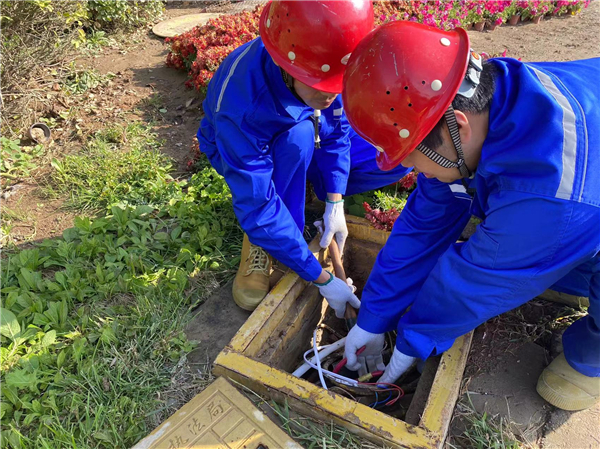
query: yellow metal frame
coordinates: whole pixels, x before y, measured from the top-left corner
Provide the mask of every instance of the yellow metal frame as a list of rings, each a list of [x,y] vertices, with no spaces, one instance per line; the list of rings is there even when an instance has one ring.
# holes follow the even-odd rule
[[[330,419],[361,436],[383,445],[396,448],[442,449],[457,398],[472,339],[472,333],[460,337],[449,350],[442,355],[419,425],[415,426],[332,392],[257,360],[260,354],[269,354],[275,361],[283,346],[294,343],[284,337],[275,340],[280,347],[265,348],[265,343],[280,325],[302,326],[322,302],[317,290],[291,271],[282,278],[216,359],[214,367],[214,374],[230,378],[250,388],[279,402],[287,401],[293,409],[318,419]],[[373,229],[366,220],[354,217],[347,217],[349,238],[383,245],[390,233]],[[309,247],[322,264],[326,265],[326,255],[315,239]],[[303,294],[303,301],[296,301]]]

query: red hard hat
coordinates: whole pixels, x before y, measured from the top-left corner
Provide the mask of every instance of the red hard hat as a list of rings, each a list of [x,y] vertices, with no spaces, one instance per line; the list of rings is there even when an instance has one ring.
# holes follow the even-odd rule
[[[265,6],[260,19],[260,35],[267,50],[278,65],[296,79],[320,91],[338,93],[342,92],[342,78],[350,55],[361,40],[374,26],[373,8],[371,0],[335,1],[295,1],[272,1]]]
[[[469,39],[465,30],[458,28],[452,31],[446,31],[413,22],[397,21],[383,25],[366,36],[352,53],[344,78],[343,102],[346,115],[352,127],[364,138],[377,147],[377,165],[383,170],[389,170],[397,166],[432,130],[448,108],[459,89],[468,67],[470,47]]]

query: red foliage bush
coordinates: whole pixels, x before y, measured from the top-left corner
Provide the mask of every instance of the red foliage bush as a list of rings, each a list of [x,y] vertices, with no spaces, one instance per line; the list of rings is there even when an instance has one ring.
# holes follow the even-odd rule
[[[185,70],[189,73],[188,87],[193,87],[201,92],[205,91],[212,76],[221,63],[235,48],[259,36],[258,23],[263,6],[258,6],[253,12],[246,11],[232,15],[226,15],[210,20],[205,25],[196,27],[189,31],[180,35],[166,40],[171,46],[166,62],[168,66]],[[582,1],[574,0],[552,2],[536,0],[517,2],[519,6],[508,8],[512,3],[508,1],[490,0],[402,0],[398,1],[374,1],[375,25],[397,20],[410,20],[445,29],[450,29],[460,26],[466,26],[475,21],[488,19],[500,23],[507,18],[502,16],[505,11],[511,15],[518,10],[525,14],[541,5],[552,4],[556,6],[556,11],[568,11],[573,15],[589,4],[589,0]]]
[[[403,189],[407,191],[415,187],[418,173],[414,171],[412,171],[406,175],[399,181],[398,182]]]
[[[391,231],[396,220],[399,217],[400,213],[394,208],[388,210],[372,209],[370,205],[364,201],[363,206],[365,210],[365,218],[371,223],[374,228],[387,231]]]
[[[207,24],[195,28],[178,36],[165,40],[172,45],[166,61],[168,66],[188,71],[190,78],[186,84],[202,92],[206,89],[210,80],[220,64],[233,50],[257,37],[259,32],[258,22],[263,7],[259,6],[252,12],[246,11],[232,15],[225,15],[209,20]]]

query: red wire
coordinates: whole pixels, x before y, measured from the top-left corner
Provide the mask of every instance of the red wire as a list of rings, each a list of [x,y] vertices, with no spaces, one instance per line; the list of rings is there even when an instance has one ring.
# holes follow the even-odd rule
[[[338,374],[341,370],[347,363],[347,358],[345,357],[334,367],[333,372],[333,373]],[[358,355],[360,355],[366,348],[366,346],[362,346],[356,353]]]
[[[390,391],[390,390],[398,392],[398,396],[391,400],[384,405],[388,406],[392,405],[402,397],[404,396],[404,392],[401,387],[395,384],[387,383],[376,382],[372,383],[363,382],[359,382],[359,384],[364,385],[371,385],[373,386],[386,385],[389,387],[381,391]],[[341,370],[347,363],[347,358],[344,357],[333,369],[333,373],[338,374]],[[382,371],[376,371],[371,373],[372,377],[380,377],[385,373]],[[355,354],[360,355],[366,348],[366,346],[362,346]]]

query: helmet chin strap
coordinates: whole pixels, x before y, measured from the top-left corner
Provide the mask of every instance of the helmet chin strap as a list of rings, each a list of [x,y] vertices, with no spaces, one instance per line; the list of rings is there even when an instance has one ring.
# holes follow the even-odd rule
[[[466,165],[462,148],[458,126],[454,109],[451,104],[444,114],[445,119],[457,154],[457,161],[452,161],[437,153],[422,143],[415,148],[439,165],[445,168],[458,168],[462,178],[469,178],[474,175]],[[480,75],[483,69],[481,58],[477,53],[470,51],[467,71],[457,94],[470,99],[473,96],[480,81]]]
[[[470,178],[473,174],[466,165],[462,148],[458,127],[454,110],[451,105],[447,110],[444,115],[457,155],[457,160],[455,161],[450,160],[436,152],[422,143],[417,146],[417,150],[442,167],[447,168],[458,168],[462,178]]]

